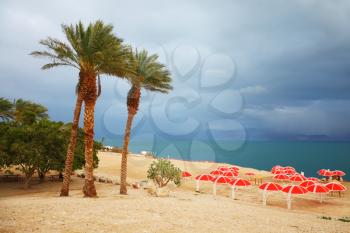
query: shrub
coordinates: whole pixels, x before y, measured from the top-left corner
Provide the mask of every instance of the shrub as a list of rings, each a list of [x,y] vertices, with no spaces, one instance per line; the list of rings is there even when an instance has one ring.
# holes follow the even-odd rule
[[[152,163],[149,168],[147,173],[148,173],[147,177],[155,182],[158,186],[159,187],[163,187],[167,185],[170,181],[174,182],[176,185],[180,185],[181,181],[181,170],[173,165],[169,160],[163,159],[158,159]]]

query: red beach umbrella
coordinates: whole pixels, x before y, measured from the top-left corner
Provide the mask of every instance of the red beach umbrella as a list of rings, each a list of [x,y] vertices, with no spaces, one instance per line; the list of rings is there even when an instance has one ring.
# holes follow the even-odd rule
[[[213,170],[215,171],[211,171],[210,174],[216,176],[220,176],[224,174],[225,173],[219,170]]]
[[[329,170],[326,171],[322,173],[324,174],[321,175],[328,177],[329,177],[333,176],[333,172]]]
[[[291,166],[286,166],[285,169],[291,170],[295,171],[295,168]]]
[[[284,168],[284,172],[287,174],[292,174],[292,175],[296,173],[297,172],[293,169],[289,168],[285,169]]]
[[[291,176],[289,180],[292,181],[297,182],[301,182],[306,180],[306,179],[303,175],[297,174],[292,176]]]
[[[199,176],[195,177],[196,180],[209,181],[213,181],[211,180],[215,179],[215,177],[209,174],[200,174],[202,175],[197,175]]]
[[[340,170],[336,170],[332,172],[333,176],[345,176],[346,174],[346,173]]]
[[[232,179],[229,183],[230,185],[235,186],[246,187],[244,186],[249,186],[252,184],[249,181],[241,178],[234,178],[236,179]]]
[[[280,184],[272,182],[269,182],[265,183],[259,186],[259,189],[266,191],[278,191],[282,190],[283,187]]]
[[[217,169],[217,170],[225,172],[226,171],[230,169],[226,166],[219,166]]]
[[[325,169],[321,169],[318,171],[316,172],[320,175],[323,175],[324,172],[328,170]]]
[[[232,180],[228,183],[231,185],[232,189],[231,197],[234,199],[235,199],[235,191],[236,187],[246,187],[251,185],[251,183],[247,180],[241,178],[237,178]]]
[[[227,171],[223,173],[223,176],[231,177],[238,176],[238,173],[233,171]]]
[[[213,195],[216,196],[216,185],[219,184],[228,184],[231,180],[231,179],[225,176],[220,176],[216,177],[216,178],[212,180],[214,184],[213,187]]]
[[[272,172],[272,173],[276,175],[279,174],[286,174],[285,170],[283,169],[279,169]]]
[[[283,168],[283,167],[279,165],[275,165],[277,166],[272,167],[271,171],[272,173],[276,170]]]
[[[299,184],[300,186],[306,188],[310,186],[315,184],[317,182],[310,180],[306,180]]]
[[[182,173],[182,177],[191,177],[192,175],[187,171],[183,171]]]
[[[321,184],[315,183],[311,185],[306,188],[309,192],[314,193],[328,193],[330,190],[328,188]]]
[[[312,185],[311,185],[306,188],[309,192],[317,194],[318,194],[322,195],[320,196],[320,200],[321,204],[323,202],[323,198],[322,194],[328,193],[330,190],[326,187],[321,184],[316,183]]]
[[[200,174],[202,175],[197,175],[199,176],[195,177],[196,183],[196,191],[199,192],[199,186],[200,186],[199,182],[202,181],[213,181],[211,180],[215,179],[215,177],[211,175],[207,174]]]
[[[266,205],[267,201],[267,192],[270,191],[278,191],[282,190],[283,187],[280,185],[276,183],[272,182],[268,182],[266,183],[265,183],[259,186],[259,189],[262,190],[263,190],[263,205]]]
[[[298,185],[290,185],[285,187],[280,191],[287,193],[287,205],[289,210],[291,207],[291,198],[292,194],[297,195],[305,194],[309,191],[303,187],[302,187]]]
[[[339,183],[335,182],[331,182],[325,185],[325,187],[326,187],[331,191],[346,191],[346,187],[343,185]]]
[[[277,174],[279,175],[275,175],[273,178],[276,180],[289,180],[290,177],[288,175],[284,174]]]
[[[226,184],[230,182],[231,180],[231,179],[225,176],[221,176],[214,178],[212,181],[216,184]]]
[[[318,171],[318,174],[323,176],[327,176],[328,177],[333,176],[333,175],[332,171],[324,169],[322,169]]]

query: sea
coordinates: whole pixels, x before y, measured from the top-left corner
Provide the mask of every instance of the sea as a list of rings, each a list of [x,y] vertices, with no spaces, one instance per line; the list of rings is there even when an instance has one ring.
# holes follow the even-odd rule
[[[298,172],[304,172],[305,176],[319,177],[317,171],[321,169],[341,170],[346,173],[345,180],[350,180],[350,142],[345,141],[256,141],[234,142],[227,140],[218,141],[206,140],[155,140],[130,140],[129,151],[136,153],[143,151],[153,152],[158,157],[195,161],[211,161],[220,162],[263,170],[269,170],[276,165],[295,167]],[[121,140],[118,142],[114,141],[111,145],[119,146],[123,145]]]

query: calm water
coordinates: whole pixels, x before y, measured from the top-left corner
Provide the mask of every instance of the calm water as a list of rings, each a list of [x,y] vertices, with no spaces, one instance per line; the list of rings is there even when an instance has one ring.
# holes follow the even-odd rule
[[[138,153],[143,150],[155,152],[158,156],[189,160],[200,160],[222,162],[260,169],[270,170],[272,166],[278,164],[283,166],[288,165],[295,167],[299,172],[304,171],[306,176],[317,176],[316,172],[322,168],[344,170],[347,174],[344,179],[350,180],[350,142],[317,142],[291,141],[283,142],[279,141],[275,142],[247,142],[243,144],[226,141],[222,141],[215,143],[209,141],[173,140],[168,142],[166,141],[142,140],[144,141],[131,141],[130,147],[130,151]],[[114,143],[114,145],[123,145],[120,143]]]

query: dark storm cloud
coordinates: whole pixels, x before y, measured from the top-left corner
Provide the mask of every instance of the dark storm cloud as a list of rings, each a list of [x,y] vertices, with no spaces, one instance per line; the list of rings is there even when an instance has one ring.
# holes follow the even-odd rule
[[[225,56],[233,57],[237,74],[234,81],[226,86],[241,93],[244,97],[241,111],[235,115],[248,131],[253,130],[265,135],[277,134],[288,137],[295,135],[324,135],[335,137],[350,135],[350,127],[345,123],[350,111],[347,107],[350,100],[350,31],[347,26],[350,19],[350,1],[329,1],[281,1],[272,0],[268,1],[105,1],[4,1],[0,2],[0,69],[1,95],[10,98],[26,98],[48,105],[52,119],[67,121],[71,120],[77,71],[72,69],[58,69],[44,72],[39,69],[46,60],[34,59],[28,55],[32,50],[39,49],[38,41],[48,36],[64,39],[60,27],[60,23],[74,23],[80,20],[86,23],[97,19],[101,19],[115,26],[115,32],[127,42],[159,53],[162,61],[166,63],[174,75],[174,90],[173,95],[198,100],[200,104],[182,115],[177,113],[185,111],[183,105],[175,105],[169,108],[175,121],[192,117],[203,123],[227,116],[213,113],[208,106],[212,98],[219,94],[223,88],[215,88],[213,93],[208,93],[197,87],[196,79],[209,74],[215,81],[230,71],[230,64],[226,65],[226,70],[213,62],[202,69],[209,67],[206,73],[200,70],[193,71],[192,78],[185,82],[177,76],[174,67],[183,74],[191,70],[198,60],[202,63],[214,53],[220,54],[216,61],[224,61]],[[110,77],[103,77],[103,93],[98,103],[96,114],[97,119],[96,129],[98,135],[104,135],[107,128],[123,126],[125,118],[125,95],[120,95],[114,79]],[[146,118],[149,117],[149,102],[146,98],[141,108]],[[169,123],[169,130],[178,129],[178,125]],[[122,81],[120,90],[128,88],[128,84]],[[162,113],[157,111],[153,117],[161,117]],[[156,98],[171,98],[162,96],[156,94]],[[186,45],[179,49],[175,50],[179,45]],[[222,105],[229,106],[229,102]]]

